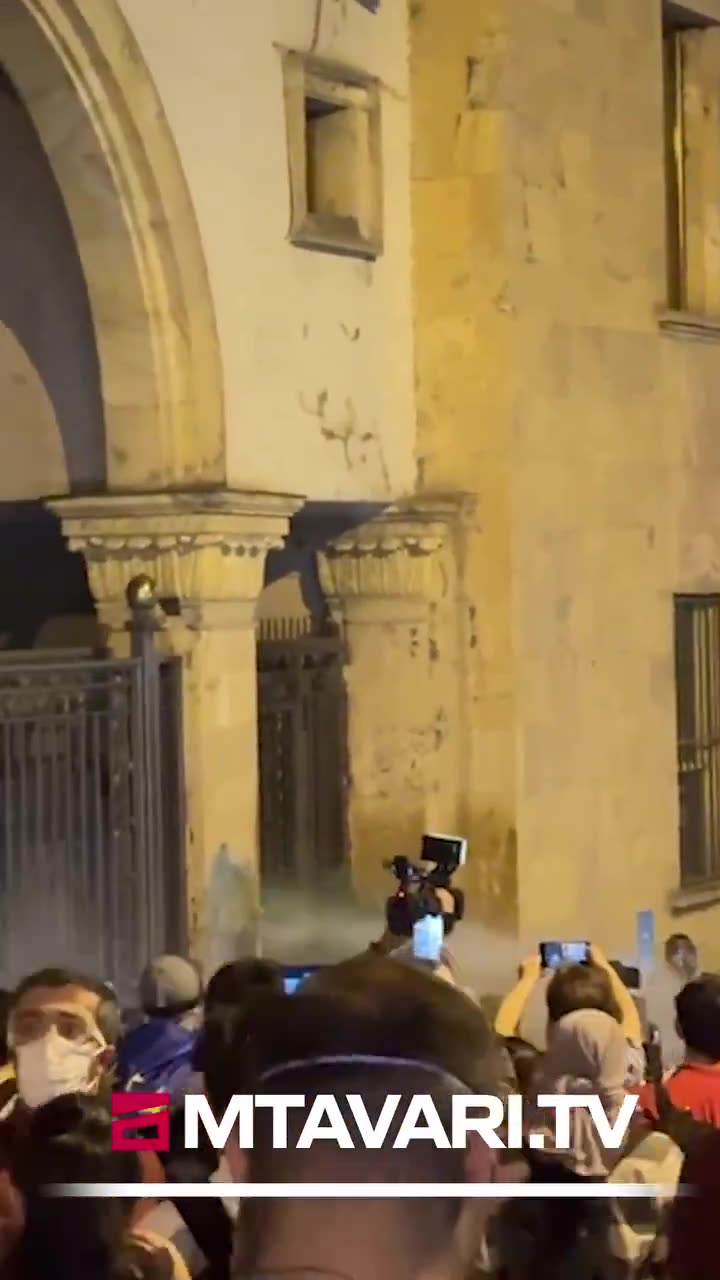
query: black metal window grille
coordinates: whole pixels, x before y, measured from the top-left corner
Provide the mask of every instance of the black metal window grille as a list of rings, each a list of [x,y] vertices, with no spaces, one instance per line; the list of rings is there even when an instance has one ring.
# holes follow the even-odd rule
[[[680,878],[683,888],[720,881],[720,595],[680,596],[675,599],[675,651],[680,817]]]

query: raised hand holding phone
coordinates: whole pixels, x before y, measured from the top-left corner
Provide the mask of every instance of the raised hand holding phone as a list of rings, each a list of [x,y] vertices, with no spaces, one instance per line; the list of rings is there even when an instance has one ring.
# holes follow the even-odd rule
[[[554,969],[565,964],[590,964],[590,944],[586,941],[546,941],[539,944],[540,961],[543,969]]]
[[[436,964],[440,961],[442,953],[444,934],[444,925],[442,915],[426,915],[415,923],[413,929],[413,954],[416,959]]]

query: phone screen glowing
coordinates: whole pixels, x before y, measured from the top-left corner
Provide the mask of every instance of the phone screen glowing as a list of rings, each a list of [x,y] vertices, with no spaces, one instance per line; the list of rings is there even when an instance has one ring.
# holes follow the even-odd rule
[[[440,960],[443,945],[444,927],[442,915],[427,915],[415,923],[413,930],[413,955],[418,959],[436,963]]]

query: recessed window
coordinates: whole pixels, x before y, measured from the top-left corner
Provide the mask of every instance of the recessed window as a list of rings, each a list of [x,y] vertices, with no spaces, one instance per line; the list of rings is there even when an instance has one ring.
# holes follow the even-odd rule
[[[671,309],[709,316],[720,314],[719,257],[716,246],[716,210],[720,185],[717,177],[720,155],[717,139],[720,110],[718,67],[720,56],[720,27],[684,5],[668,2],[663,6],[665,130],[667,225],[668,302]]]
[[[382,252],[382,200],[379,91],[376,82],[289,54],[285,61],[285,84],[292,207],[290,240],[301,247],[375,259]]]
[[[720,882],[720,596],[676,596],[675,605],[675,648],[679,791],[680,795],[680,882],[682,889]]]

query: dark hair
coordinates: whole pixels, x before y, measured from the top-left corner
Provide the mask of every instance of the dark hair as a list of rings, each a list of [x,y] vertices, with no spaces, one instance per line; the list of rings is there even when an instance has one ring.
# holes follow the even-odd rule
[[[108,1045],[115,1046],[119,1039],[121,1028],[121,1012],[118,999],[114,990],[104,982],[81,973],[62,968],[45,968],[32,973],[21,981],[15,990],[12,1000],[12,1009],[16,1008],[22,997],[28,992],[36,989],[45,988],[52,990],[73,986],[98,996],[99,1004],[96,1017],[97,1025]]]
[[[692,951],[696,952],[697,948],[690,936],[684,933],[674,933],[668,937],[665,943],[665,954],[667,958],[674,950],[681,946],[689,947]]]
[[[284,995],[283,973],[280,966],[271,961],[250,959],[226,964],[218,970],[208,984],[205,996],[205,1021],[198,1034],[193,1057],[193,1070],[205,1074],[209,1060],[227,1052],[237,1035],[240,1022],[244,1027],[251,1022],[255,1005],[269,994]]]
[[[292,997],[269,995],[255,1009],[250,1023],[239,1018],[235,1042],[207,1063],[206,1092],[215,1114],[223,1112],[233,1094],[287,1091],[304,1095],[309,1102],[318,1093],[334,1095],[342,1117],[349,1123],[346,1094],[359,1094],[374,1124],[389,1092],[396,1092],[407,1101],[414,1092],[431,1096],[443,1125],[459,1090],[456,1080],[478,1094],[503,1094],[505,1077],[499,1045],[479,1008],[460,992],[426,974],[377,955],[367,955],[314,974]],[[408,1150],[394,1150],[392,1126],[382,1150],[339,1150],[330,1144],[314,1144],[310,1151],[293,1149],[305,1116],[301,1107],[288,1115],[288,1150],[275,1150],[270,1139],[270,1113],[264,1108],[256,1113],[253,1149],[250,1159],[252,1177],[260,1180],[458,1182],[464,1179],[464,1151],[442,1150],[429,1143],[412,1144]],[[428,1253],[446,1246],[462,1207],[461,1200],[439,1196],[431,1203],[424,1201],[398,1207],[398,1213],[410,1214],[414,1226],[408,1238]],[[261,1270],[263,1244],[272,1234],[274,1221],[282,1206],[252,1202],[243,1209],[243,1266]]]
[[[281,966],[272,961],[252,958],[227,963],[218,969],[208,983],[204,1002],[206,1014],[221,1005],[230,1006],[244,1003],[250,993],[260,990],[268,990],[278,992],[283,991],[283,972]]]
[[[210,1054],[206,1067],[206,1087],[211,1106],[218,1113],[224,1111],[234,1093],[252,1092],[265,1071],[286,1063],[336,1055],[380,1055],[430,1064],[457,1078],[475,1093],[492,1093],[504,1079],[499,1044],[480,1009],[459,991],[420,971],[372,953],[322,970],[308,979],[294,996],[269,995],[255,1003],[251,1018],[242,1015],[226,1022],[222,1051]]]
[[[520,1037],[513,1036],[504,1038],[504,1044],[508,1051],[516,1077],[519,1093],[525,1097],[531,1093],[535,1075],[544,1055],[534,1045]]]
[[[610,978],[604,970],[595,965],[573,964],[561,967],[553,976],[547,990],[547,1003],[549,1022],[555,1023],[568,1014],[587,1009],[600,1010],[621,1023],[622,1015],[614,995]]]
[[[20,1280],[65,1280],[119,1280],[132,1274],[123,1264],[123,1255],[133,1204],[131,1200],[59,1198],[48,1194],[48,1188],[63,1183],[141,1182],[141,1169],[137,1153],[111,1149],[111,1116],[97,1098],[85,1095],[67,1095],[51,1101],[34,1114],[23,1156],[16,1173],[19,1188],[24,1195],[26,1210],[24,1230],[10,1272]]]
[[[714,1063],[720,1062],[720,977],[707,974],[694,979],[687,983],[676,997],[675,1004],[678,1024],[681,1036],[687,1048]]]
[[[443,886],[445,892],[449,894],[452,900],[452,910],[449,911],[443,910],[444,937],[449,937],[455,929],[456,924],[464,919],[465,911],[465,896],[462,890],[451,885]]]

